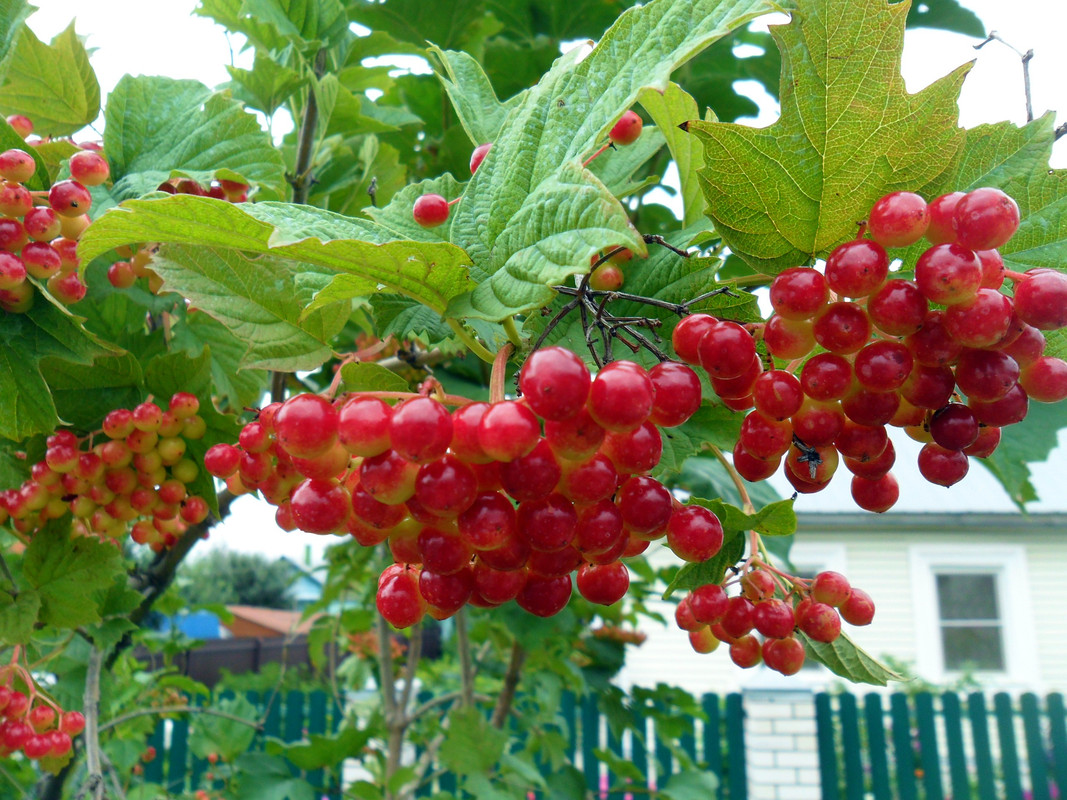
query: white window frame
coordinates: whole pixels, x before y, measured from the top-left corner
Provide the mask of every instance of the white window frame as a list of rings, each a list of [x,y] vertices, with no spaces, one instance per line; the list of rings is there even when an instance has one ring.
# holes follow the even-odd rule
[[[916,668],[921,676],[934,682],[947,682],[962,676],[962,671],[946,669],[936,579],[938,574],[994,573],[1005,663],[1004,671],[981,670],[974,673],[977,678],[990,685],[1034,687],[1039,681],[1040,671],[1038,666],[1025,546],[974,545],[914,545],[909,548],[909,556],[913,598]]]

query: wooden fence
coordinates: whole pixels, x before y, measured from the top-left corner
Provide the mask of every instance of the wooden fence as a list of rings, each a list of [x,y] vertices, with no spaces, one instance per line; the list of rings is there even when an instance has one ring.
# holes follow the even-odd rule
[[[747,799],[742,705],[739,693],[720,697],[709,693],[700,700],[706,720],[682,719],[683,735],[669,742],[657,734],[653,719],[640,715],[634,716],[634,727],[622,736],[614,736],[592,697],[579,699],[565,693],[560,707],[560,732],[566,736],[568,760],[584,772],[589,795],[604,800],[622,800],[629,792],[608,790],[622,782],[596,753],[599,748],[632,763],[646,779],[644,784],[627,784],[639,797],[643,788],[663,787],[679,763],[672,750],[672,745],[719,776],[718,800],[743,800]],[[306,738],[306,733],[336,732],[344,716],[325,692],[318,691],[305,694],[298,692],[260,696],[253,692],[245,696],[262,714],[266,709],[264,731],[256,736],[253,747],[261,750],[266,736],[292,742]],[[156,748],[157,758],[145,766],[144,779],[177,793],[193,791],[211,768],[207,761],[191,753],[190,736],[198,718],[194,717],[160,721],[148,743]],[[317,771],[307,776],[308,781],[332,798],[340,797],[340,765],[336,771]],[[419,795],[430,796],[434,789],[455,792],[457,777],[445,772]],[[222,693],[220,699],[233,698],[231,693]],[[634,730],[643,732],[643,736],[634,736]]]
[[[815,697],[822,800],[978,800],[1058,800],[1067,788],[1067,715],[1062,694],[1050,694],[1043,700],[1030,693],[1014,698],[1002,692],[991,697],[978,693],[968,695],[921,693],[913,696],[868,694],[860,699],[851,694],[820,694]]]

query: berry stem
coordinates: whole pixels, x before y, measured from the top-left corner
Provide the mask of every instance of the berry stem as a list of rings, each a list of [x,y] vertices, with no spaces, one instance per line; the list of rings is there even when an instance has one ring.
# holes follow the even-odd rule
[[[747,489],[741,476],[731,462],[726,458],[721,450],[714,445],[709,444],[708,447],[717,460],[723,465],[730,477],[739,495],[740,500],[742,504],[742,510],[749,515],[756,513],[754,507]]]
[[[583,167],[587,167],[590,163],[607,149],[612,146],[610,141],[597,150],[588,158],[583,162]]]
[[[497,354],[494,360],[490,380],[490,403],[495,403],[502,402],[505,398],[506,365],[513,348],[511,344],[505,344]]]
[[[1025,274],[1014,271],[1005,270],[1004,274],[1005,278],[1013,281],[1014,282],[1019,282],[1027,278]]]
[[[477,356],[488,363],[493,363],[494,359],[494,355],[472,336],[463,326],[458,320],[449,318],[446,321],[449,326],[456,334],[459,339]]]
[[[523,347],[523,340],[516,326],[514,317],[508,317],[502,323],[506,334],[509,340],[515,348],[520,349]]]
[[[458,203],[459,203],[462,198],[463,197],[459,197],[447,202],[448,207],[450,207]]]

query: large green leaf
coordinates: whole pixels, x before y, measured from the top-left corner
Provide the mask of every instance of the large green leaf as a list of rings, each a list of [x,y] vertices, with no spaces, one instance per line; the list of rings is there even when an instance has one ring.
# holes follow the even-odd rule
[[[109,543],[93,537],[71,537],[68,526],[50,525],[36,532],[27,549],[23,564],[23,575],[27,583],[39,593],[41,604],[40,620],[46,624],[69,628],[101,620],[99,591],[109,588],[124,571],[121,552]]]
[[[304,86],[309,78],[294,70],[256,51],[253,69],[247,70],[231,66],[226,67],[232,79],[236,97],[254,108],[261,110],[269,117],[295,92]]]
[[[5,586],[4,591],[0,591],[0,644],[7,646],[29,643],[35,628],[40,609],[41,599],[39,593],[31,589],[23,589],[13,598],[6,590],[10,587]]]
[[[757,129],[734,124],[693,122],[688,127],[704,144],[705,165],[699,174],[710,217],[732,251],[760,270],[772,273],[807,262],[856,234],[856,222],[864,218],[874,201],[887,192],[904,189],[927,194],[955,172],[963,142],[956,102],[967,64],[914,95],[907,94],[900,72],[901,46],[909,4],[870,0],[801,0],[790,24],[772,29],[782,56],[781,117],[772,127]]]
[[[33,122],[35,132],[41,135],[62,136],[74,133],[94,121],[100,110],[100,88],[84,45],[75,33],[73,23],[48,45],[42,43],[29,28],[24,26],[15,43],[0,89],[0,112],[5,115],[20,114],[27,116]],[[10,23],[12,19],[9,13],[4,15]],[[16,18],[23,12],[15,11]]]
[[[111,351],[86,332],[69,313],[38,296],[33,307],[25,314],[0,314],[0,398],[0,436],[17,441],[34,434],[53,432],[60,422],[50,390],[42,374],[42,361],[53,359],[87,365],[99,357],[111,355]]]
[[[158,77],[124,76],[109,96],[105,116],[105,151],[115,183],[113,194],[118,201],[138,196],[154,189],[175,171],[203,181],[209,179],[219,170],[231,171],[256,184],[267,196],[282,197],[286,190],[282,156],[255,118],[227,93],[217,93],[195,81]]]
[[[447,51],[432,45],[429,51],[434,58],[436,73],[451,101],[460,122],[473,144],[477,145],[494,142],[509,111],[521,101],[523,94],[517,94],[504,103],[499,100],[488,78],[478,61],[465,52]]]
[[[347,31],[347,20],[340,0],[243,0],[241,12],[259,23],[266,23],[275,27],[281,36],[302,45],[317,43],[321,46],[330,46],[337,43]]]
[[[316,294],[327,287],[335,276],[344,275],[349,295],[372,295],[382,286],[415,299],[440,312],[451,298],[468,288],[464,253],[451,244],[404,241],[380,226],[309,207],[275,203],[234,205],[208,198],[173,196],[161,199],[130,201],[100,217],[83,235],[79,250],[87,261],[119,245],[152,240],[166,244],[153,267],[164,279],[166,286],[185,295],[198,308],[220,321],[248,346],[241,365],[290,370],[314,368],[330,355],[328,341],[340,330],[349,314],[348,303],[335,303],[304,313]]]
[[[36,9],[25,0],[0,0],[0,77],[7,72],[7,61],[11,56],[25,27],[23,23]]]
[[[993,455],[978,461],[991,472],[1003,486],[1011,499],[1023,511],[1026,503],[1038,500],[1038,495],[1030,480],[1031,474],[1030,464],[1045,462],[1057,444],[1057,432],[1067,426],[1067,402],[1049,404],[1031,402],[1026,419],[1021,423],[1003,428],[1001,441]]]
[[[401,41],[423,46],[429,41],[442,47],[471,51],[470,43],[480,40],[486,33],[487,14],[484,0],[452,0],[446,3],[417,0],[390,0],[386,3],[374,3],[359,0],[348,3],[349,18],[377,32],[384,32]],[[499,24],[494,24],[492,28],[499,28]]]
[[[440,751],[442,763],[455,773],[461,775],[471,775],[486,772],[498,761],[502,754],[507,740],[507,734],[490,726],[488,721],[478,708],[468,706],[452,711],[449,716],[450,725]]]
[[[267,378],[265,371],[241,368],[242,359],[248,346],[231,331],[212,317],[201,313],[192,313],[172,328],[172,346],[183,351],[191,357],[205,351],[210,352],[210,364],[213,394],[222,401],[223,407],[233,412],[248,406],[257,405],[266,386]]]
[[[625,12],[582,61],[579,47],[564,55],[509,115],[454,214],[450,239],[466,250],[480,271],[490,276],[470,294],[454,301],[448,314],[497,320],[547,304],[553,295],[550,286],[588,269],[589,257],[599,250],[621,244],[644,256],[646,248],[621,205],[582,164],[604,141],[610,127],[635,101],[641,88],[666,88],[673,69],[734,28],[778,6],[768,0],[657,0]]]
[[[961,7],[958,0],[924,0],[913,4],[908,14],[907,23],[908,27],[923,27],[947,30],[975,37],[985,37],[986,29],[979,17],[971,10]]]

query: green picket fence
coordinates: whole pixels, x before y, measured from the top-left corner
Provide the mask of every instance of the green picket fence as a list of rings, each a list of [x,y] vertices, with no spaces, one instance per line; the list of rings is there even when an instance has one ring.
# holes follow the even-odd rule
[[[595,697],[577,698],[566,692],[561,701],[558,729],[567,743],[566,757],[584,773],[588,797],[600,800],[624,800],[646,796],[647,790],[664,787],[681,765],[673,750],[679,749],[718,778],[717,800],[748,800],[742,698],[740,694],[718,695],[706,694],[700,699],[705,718],[701,721],[689,716],[673,722],[681,724],[682,734],[676,738],[669,738],[657,728],[654,717],[635,712],[631,726],[621,737],[614,734],[598,709]],[[611,759],[601,760],[597,750],[610,752],[614,757],[631,763],[645,778],[643,782],[631,782],[615,774],[610,765]],[[424,786],[418,796],[427,797],[438,791],[455,792],[457,777],[444,771],[431,785]]]
[[[682,735],[670,740],[657,730],[653,719],[636,714],[632,728],[621,737],[612,734],[593,697],[578,699],[568,693],[564,695],[558,717],[560,730],[568,742],[567,759],[584,773],[589,795],[600,800],[625,800],[627,791],[609,791],[623,782],[595,752],[603,749],[633,764],[646,779],[643,784],[628,784],[629,789],[661,788],[680,765],[672,748],[683,752],[719,777],[718,800],[747,800],[742,702],[739,693],[722,697],[712,694],[702,696],[701,705],[706,719],[681,718]],[[344,716],[325,692],[294,692],[259,695],[253,692],[244,696],[264,717],[264,730],[255,737],[252,749],[262,749],[265,737],[273,737],[291,743],[305,738],[307,733],[335,732]],[[158,757],[144,767],[144,780],[161,785],[172,793],[189,792],[198,787],[211,765],[191,751],[190,738],[197,719],[185,717],[172,720],[160,720],[147,744],[154,746]],[[307,776],[308,781],[331,798],[340,797],[340,767],[331,771],[318,771]],[[424,787],[423,797],[436,790],[456,791],[457,776],[442,771],[431,786]],[[233,693],[221,693],[218,700],[233,698]]]
[[[1051,694],[1043,701],[1031,692],[1015,699],[1003,692],[990,698],[980,692],[967,695],[922,693],[912,696],[902,694],[882,695],[818,694],[815,699],[822,800],[1058,800],[1067,786],[1067,715],[1062,694]]]
[[[263,723],[263,731],[256,734],[252,749],[262,750],[266,737],[276,738],[288,743],[302,740],[312,733],[319,734],[338,731],[344,714],[325,691],[307,692],[291,691],[286,693],[247,693],[243,696],[258,711]],[[191,724],[195,725],[195,714],[193,722],[186,716],[172,720],[160,719],[147,744],[156,747],[157,758],[144,766],[144,778],[146,782],[158,784],[171,793],[190,792],[199,787],[204,777],[213,768],[205,758],[197,756],[190,747]],[[308,782],[332,799],[340,797],[340,767],[335,770],[317,770],[306,775]],[[216,699],[224,701],[235,699],[233,692],[221,692]]]

